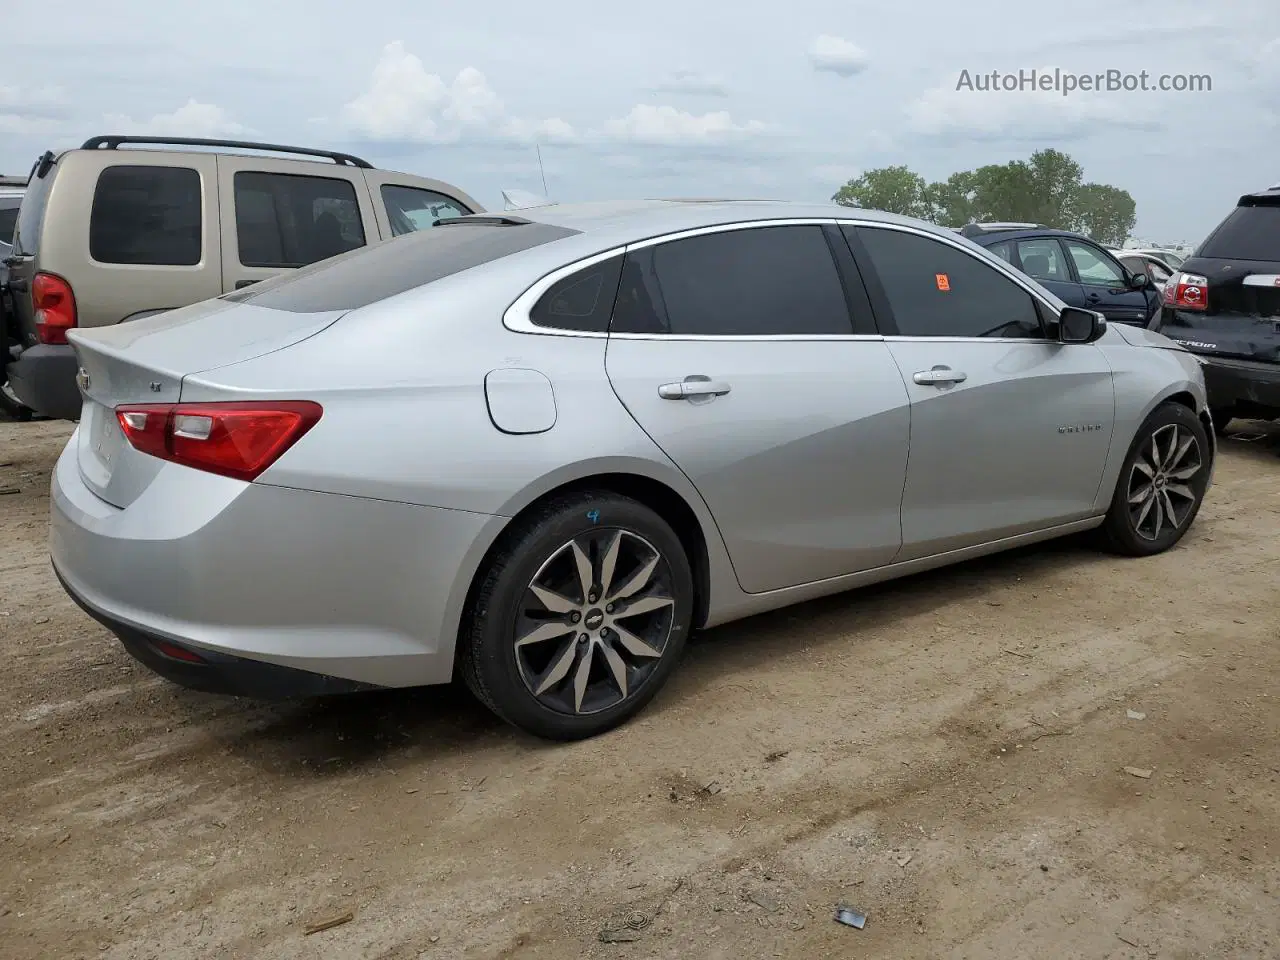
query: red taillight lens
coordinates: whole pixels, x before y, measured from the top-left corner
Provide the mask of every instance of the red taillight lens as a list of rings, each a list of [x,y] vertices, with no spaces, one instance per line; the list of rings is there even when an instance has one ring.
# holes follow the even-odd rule
[[[77,315],[75,298],[71,286],[61,277],[45,273],[37,273],[32,280],[32,300],[37,338],[43,344],[67,344],[66,331],[77,326]]]
[[[1176,272],[1166,284],[1164,291],[1164,305],[1187,311],[1205,311],[1208,305],[1208,283],[1206,277],[1179,272]]]
[[[321,419],[322,407],[310,401],[282,401],[270,403],[246,402],[221,402],[178,404],[145,404],[120,406],[115,412],[122,430],[132,446],[141,452],[190,467],[245,481],[253,481]]]

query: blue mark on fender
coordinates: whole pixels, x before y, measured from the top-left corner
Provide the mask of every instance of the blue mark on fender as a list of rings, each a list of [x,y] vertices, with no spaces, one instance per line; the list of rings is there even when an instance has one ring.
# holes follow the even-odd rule
[[[586,513],[586,517],[594,524],[598,523],[600,515],[598,510],[594,509]]]

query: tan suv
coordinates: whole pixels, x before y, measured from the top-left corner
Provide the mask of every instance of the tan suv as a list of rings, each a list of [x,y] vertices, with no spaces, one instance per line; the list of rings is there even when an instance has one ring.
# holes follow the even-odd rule
[[[81,405],[75,357],[66,337],[67,329],[115,324],[211,298],[288,270],[482,209],[470,196],[448,183],[379,169],[350,154],[242,141],[102,136],[60,154],[45,153],[35,164],[20,209],[8,265],[18,344],[8,368],[9,388],[18,399],[45,417],[78,419]],[[249,155],[239,151],[258,151],[282,156]]]

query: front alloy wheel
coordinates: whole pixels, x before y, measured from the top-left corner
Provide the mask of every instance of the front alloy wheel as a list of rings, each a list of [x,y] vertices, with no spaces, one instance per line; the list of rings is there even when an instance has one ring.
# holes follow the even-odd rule
[[[1192,514],[1199,502],[1199,495],[1192,482],[1204,467],[1197,438],[1190,430],[1175,422],[1156,429],[1141,448],[1130,469],[1128,489],[1128,502],[1134,532],[1145,540],[1155,542],[1169,529],[1178,530]]]

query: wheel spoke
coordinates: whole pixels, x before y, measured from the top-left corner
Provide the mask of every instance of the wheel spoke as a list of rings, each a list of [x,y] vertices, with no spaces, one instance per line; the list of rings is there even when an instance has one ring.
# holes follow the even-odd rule
[[[1133,465],[1134,469],[1145,475],[1149,479],[1154,478],[1155,471],[1153,467],[1147,463],[1143,457],[1139,456],[1135,461]]]
[[[600,581],[601,595],[607,598],[611,589],[623,535],[619,530],[614,535],[608,546],[602,559]]]
[[[549,611],[557,613],[569,613],[579,609],[578,603],[550,590],[535,584],[530,586],[530,590]]]
[[[630,597],[647,585],[657,567],[661,557],[655,553],[612,597],[606,598],[611,602]]]
[[[1170,479],[1183,481],[1188,480],[1195,476],[1200,470],[1202,465],[1198,460],[1196,462],[1177,471],[1171,471],[1168,475]]]
[[[1154,484],[1149,483],[1129,498],[1129,504],[1134,505],[1144,503],[1150,498],[1154,491]]]
[[[620,644],[633,656],[648,658],[658,658],[662,653],[638,637],[625,628],[616,624],[612,627],[617,634]]]
[[[1162,504],[1170,526],[1176,529],[1180,523],[1174,510],[1172,502],[1166,489],[1161,491]]]
[[[628,695],[627,666],[619,654],[611,647],[606,644],[601,646],[602,651],[623,699]]]
[[[577,646],[576,641],[570,640],[550,671],[535,690],[535,694],[540,696],[559,684],[569,673],[577,654]]]
[[[556,621],[540,625],[518,640],[515,645],[519,647],[542,642],[564,636],[566,634],[576,632],[577,628],[573,625]]]
[[[646,596],[638,599],[631,603],[620,613],[615,614],[615,619],[635,616],[665,608],[674,604],[674,600],[668,597],[656,596]]]
[[[1176,452],[1170,459],[1166,466],[1166,472],[1170,471],[1183,461],[1189,451],[1195,442],[1195,435],[1188,434],[1184,442],[1177,448]]]
[[[594,575],[591,561],[587,554],[577,542],[573,541],[570,545],[576,567],[581,593],[582,603],[586,604],[594,582]]]
[[[584,699],[593,663],[594,645],[588,644],[576,671],[573,682],[575,711],[581,713]]]
[[[1148,516],[1156,502],[1154,497],[1146,501],[1134,522],[1134,526],[1135,530],[1140,529],[1142,525]]]
[[[1154,524],[1153,539],[1158,538],[1163,528],[1163,517],[1164,511],[1161,497],[1158,495],[1151,500],[1154,505],[1154,515],[1155,513]]]
[[[1166,495],[1175,494],[1188,500],[1194,501],[1195,497],[1194,491],[1188,485],[1177,483],[1171,483],[1166,486],[1165,491]]]

